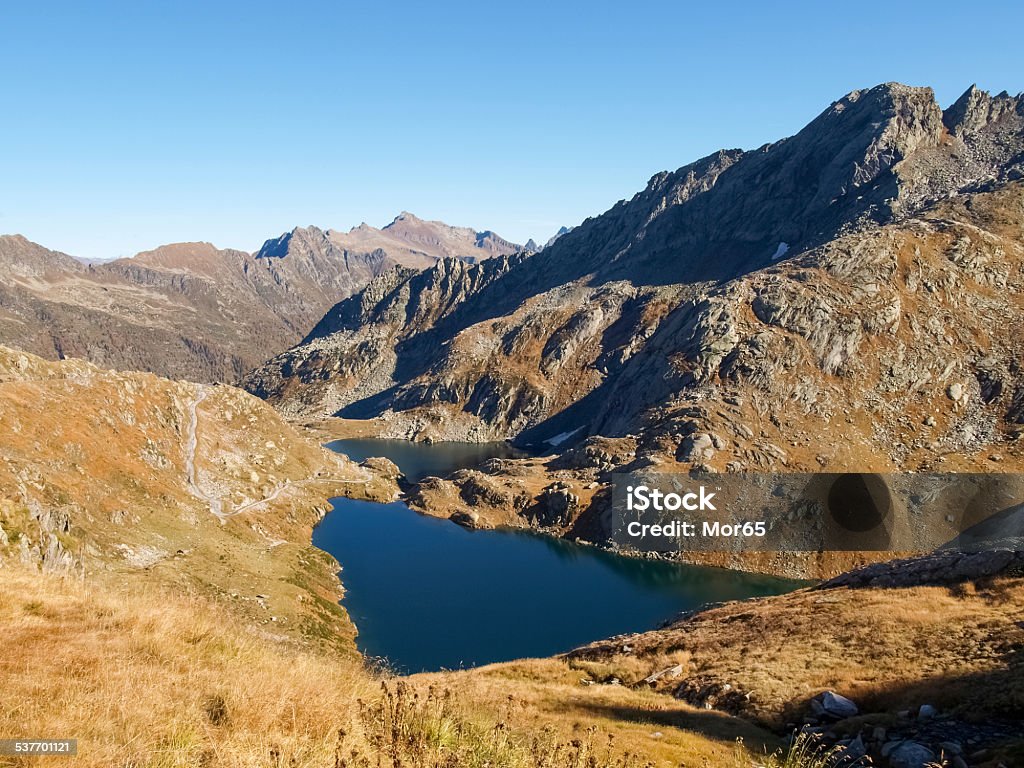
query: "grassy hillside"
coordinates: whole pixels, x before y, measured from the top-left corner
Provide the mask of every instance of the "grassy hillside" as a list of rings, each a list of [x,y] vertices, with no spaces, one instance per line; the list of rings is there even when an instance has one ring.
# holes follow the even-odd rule
[[[749,765],[734,739],[741,738],[753,749],[777,744],[772,736],[745,722],[720,713],[702,712],[658,694],[615,686],[582,687],[577,676],[564,662],[552,660],[501,665],[476,671],[390,680],[372,674],[355,658],[270,637],[209,599],[158,588],[117,590],[17,566],[0,569],[0,623],[5,629],[5,652],[0,658],[0,678],[4,690],[0,732],[80,739],[75,766],[230,766],[322,768],[341,766],[567,766],[720,765]],[[61,758],[0,758],[0,765],[61,765]]]
[[[311,530],[326,509],[328,496],[344,494],[389,499],[395,490],[371,473],[305,439],[260,401],[237,389],[169,381],[150,374],[110,372],[80,361],[51,362],[0,347],[0,419],[6,433],[0,447],[0,563],[18,563],[120,587],[168,586],[214,599],[272,634],[319,639],[349,650],[354,631],[337,602],[339,593],[334,559],[309,545]]]
[[[596,680],[616,677],[628,685],[672,664],[679,664],[678,674],[657,679],[651,687],[698,706],[736,714],[779,732],[807,726],[833,742],[858,737],[876,756],[886,744],[909,739],[929,746],[938,763],[954,765],[954,744],[974,766],[1024,765],[1024,554],[1004,551],[965,555],[949,552],[870,566],[812,588],[782,596],[727,604],[682,618],[661,630],[597,642],[569,654],[570,665]],[[854,700],[860,710],[853,716],[821,718],[811,701],[827,690]]]
[[[948,584],[901,588],[832,588],[731,604],[692,616],[665,630],[601,642],[563,658],[519,661],[471,670],[394,678],[365,667],[359,657],[269,634],[210,598],[161,587],[139,590],[127,579],[121,589],[14,565],[0,570],[0,623],[6,632],[0,671],[4,692],[0,732],[78,738],[80,766],[323,766],[539,766],[564,767],[719,766],[739,768],[773,764],[766,757],[780,752],[787,723],[803,722],[810,697],[824,690],[840,691],[859,702],[861,714],[830,726],[840,737],[881,728],[892,734],[925,727],[906,716],[924,702],[940,709],[931,728],[988,737],[976,766],[1014,765],[1012,726],[1021,716],[1020,622],[1024,613],[1024,580],[1012,574]],[[45,759],[0,759],[0,766],[46,765]],[[651,686],[643,678],[678,665]]]

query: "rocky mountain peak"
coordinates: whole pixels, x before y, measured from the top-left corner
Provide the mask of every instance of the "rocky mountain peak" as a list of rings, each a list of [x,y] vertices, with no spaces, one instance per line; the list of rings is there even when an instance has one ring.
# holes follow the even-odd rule
[[[439,221],[424,220],[407,211],[402,211],[390,223],[379,229],[364,222],[346,232],[330,229],[325,231],[313,226],[295,229],[291,232],[266,241],[256,255],[257,258],[281,258],[289,253],[302,252],[308,255],[318,253],[334,258],[344,258],[345,254],[359,256],[376,255],[407,266],[417,268],[429,267],[439,258],[454,257],[474,262],[498,255],[512,254],[520,248],[489,230],[480,232],[468,227],[454,227]]]
[[[283,258],[293,252],[295,248],[301,248],[308,251],[310,248],[329,249],[331,245],[327,233],[315,226],[311,225],[306,227],[296,227],[289,232],[275,238],[268,239],[255,255],[257,259]]]
[[[501,237],[492,231],[486,229],[485,231],[476,233],[476,243],[477,247],[482,249],[493,255],[507,255],[523,249],[523,247]]]
[[[932,89],[889,83],[851,92],[830,105],[797,134],[750,151],[722,150],[674,171],[655,174],[643,191],[557,239],[543,256],[581,275],[595,272],[603,277],[654,283],[719,280],[742,273],[788,253],[792,255],[865,224],[891,221],[987,178],[1005,176],[1009,164],[1018,164],[1019,127],[1024,124],[1013,110],[1017,102],[995,99],[1002,119],[968,135],[959,146],[952,145]]]
[[[407,211],[401,211],[392,221],[390,224],[386,225],[383,229],[387,229],[396,225],[402,222],[417,223],[426,222],[414,214]]]
[[[173,243],[128,258],[85,264],[66,254],[51,251],[18,236],[0,238],[0,340],[52,359],[82,357],[105,366],[151,372],[199,381],[232,381],[266,358],[269,349],[284,349],[300,340],[331,306],[360,288],[392,263],[380,252],[348,254],[331,243],[322,230],[302,227],[266,242],[257,254],[218,248],[207,242]]]
[[[840,172],[835,179],[846,192],[843,176],[847,176],[849,185],[859,187],[869,184],[898,162],[922,147],[937,146],[942,136],[942,114],[931,88],[915,88],[896,83],[886,83],[864,91],[854,91],[835,103],[799,134],[813,136],[820,145],[832,147],[839,152],[831,169]],[[843,165],[848,174],[842,173]]]
[[[989,93],[978,88],[976,84],[972,84],[943,114],[943,122],[950,133],[960,138],[966,134],[980,131],[989,125],[1012,115],[1024,116],[1024,93],[1012,98],[1005,90],[993,98]]]
[[[219,254],[229,252],[222,251],[209,242],[182,242],[163,245],[151,250],[141,252],[130,258],[133,263],[149,266],[161,267],[166,269],[205,272],[217,258]]]
[[[549,247],[555,243],[559,238],[568,233],[574,228],[572,227],[561,226],[555,234],[550,238],[546,241],[543,247],[545,248]]]
[[[77,272],[86,268],[73,257],[63,253],[47,249],[31,241],[19,234],[0,235],[0,269],[6,276],[21,277],[35,277],[51,271],[66,271]]]

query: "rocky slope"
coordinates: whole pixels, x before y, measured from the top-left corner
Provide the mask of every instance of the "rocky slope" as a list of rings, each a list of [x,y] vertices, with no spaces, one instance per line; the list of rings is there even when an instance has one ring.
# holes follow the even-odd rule
[[[66,255],[50,251],[19,236],[0,236],[0,342],[52,359],[79,357],[116,369],[138,369],[187,380],[232,382],[271,355],[299,341],[333,304],[365,286],[372,278],[399,263],[423,268],[448,255],[474,261],[518,249],[493,233],[453,227],[403,214],[381,231],[364,225],[345,235],[308,226],[267,242],[257,254],[218,249],[207,243],[177,243],[139,254],[133,258],[87,264]]]
[[[1019,364],[1024,313],[1024,99],[970,90],[943,112],[929,89],[886,84],[839,99],[797,135],[752,151],[728,150],[652,179],[645,190],[558,238],[540,253],[493,259],[477,266],[446,260],[421,273],[388,271],[331,310],[304,341],[246,377],[245,386],[295,417],[375,418],[381,434],[426,439],[511,439],[545,446],[556,454],[549,462],[493,462],[472,480],[502,490],[478,511],[484,523],[544,519],[549,495],[556,490],[554,528],[568,535],[603,536],[593,499],[605,502],[608,471],[658,465],[670,470],[702,465],[717,471],[1020,467],[1024,384]],[[424,510],[446,515],[467,505],[464,478],[419,495]],[[561,515],[565,494],[573,496],[570,513]]]
[[[344,647],[353,630],[334,603],[337,587],[333,560],[309,545],[311,527],[320,519],[331,494],[390,499],[395,489],[365,470],[306,440],[262,402],[237,389],[168,381],[150,374],[110,372],[81,361],[50,362],[0,346],[0,419],[6,436],[0,449],[0,564],[19,564],[43,571],[76,575],[96,584],[121,583],[124,578],[193,591],[222,604],[262,626],[299,638],[329,639]],[[307,591],[325,598],[311,603]]]
[[[869,566],[816,587],[783,596],[726,604],[679,617],[656,631],[613,638],[568,653],[569,662],[594,681],[608,683],[613,677],[623,684],[660,691],[698,707],[736,714],[783,731],[802,730],[844,750],[851,759],[870,755],[873,765],[912,768],[934,765],[1017,765],[1024,754],[1024,665],[1019,654],[1024,636],[1024,554],[1004,551],[967,555],[948,553]]]
[[[86,265],[66,255],[49,251],[18,236],[0,236],[0,342],[52,359],[80,357],[110,368],[145,370],[172,377],[203,381],[234,381],[273,350],[282,349],[303,336],[330,304],[358,289],[389,264],[383,254],[346,254],[317,244],[305,252],[284,257],[259,259],[240,251],[220,250],[207,243],[185,243],[166,246],[131,258]]]

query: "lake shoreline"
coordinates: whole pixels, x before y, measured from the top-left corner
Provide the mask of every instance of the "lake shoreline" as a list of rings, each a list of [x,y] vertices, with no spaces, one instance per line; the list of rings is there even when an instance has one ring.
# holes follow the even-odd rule
[[[342,603],[358,630],[357,647],[366,658],[387,658],[392,667],[403,674],[465,668],[520,659],[557,656],[606,637],[655,629],[676,616],[725,602],[780,594],[804,588],[807,583],[722,568],[686,564],[672,559],[630,556],[589,542],[573,542],[536,528],[508,526],[474,530],[414,509],[404,495],[388,504],[337,497],[330,499],[332,508],[313,531],[312,544],[336,558],[345,590]]]

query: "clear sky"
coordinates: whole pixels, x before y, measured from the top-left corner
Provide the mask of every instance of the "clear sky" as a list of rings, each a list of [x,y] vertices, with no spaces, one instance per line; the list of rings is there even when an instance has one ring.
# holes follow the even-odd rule
[[[19,233],[52,248],[87,257],[115,257],[174,241],[207,240],[219,246],[255,250],[265,239],[302,224],[344,229],[364,221],[380,227],[401,210],[498,233],[516,241],[547,238],[562,224],[575,224],[639,190],[656,171],[675,168],[722,147],[752,148],[793,133],[845,92],[889,80],[934,87],[944,107],[973,82],[990,91],[1024,91],[1024,2],[704,2],[381,2],[98,2],[6,2],[0,10],[0,233]]]

